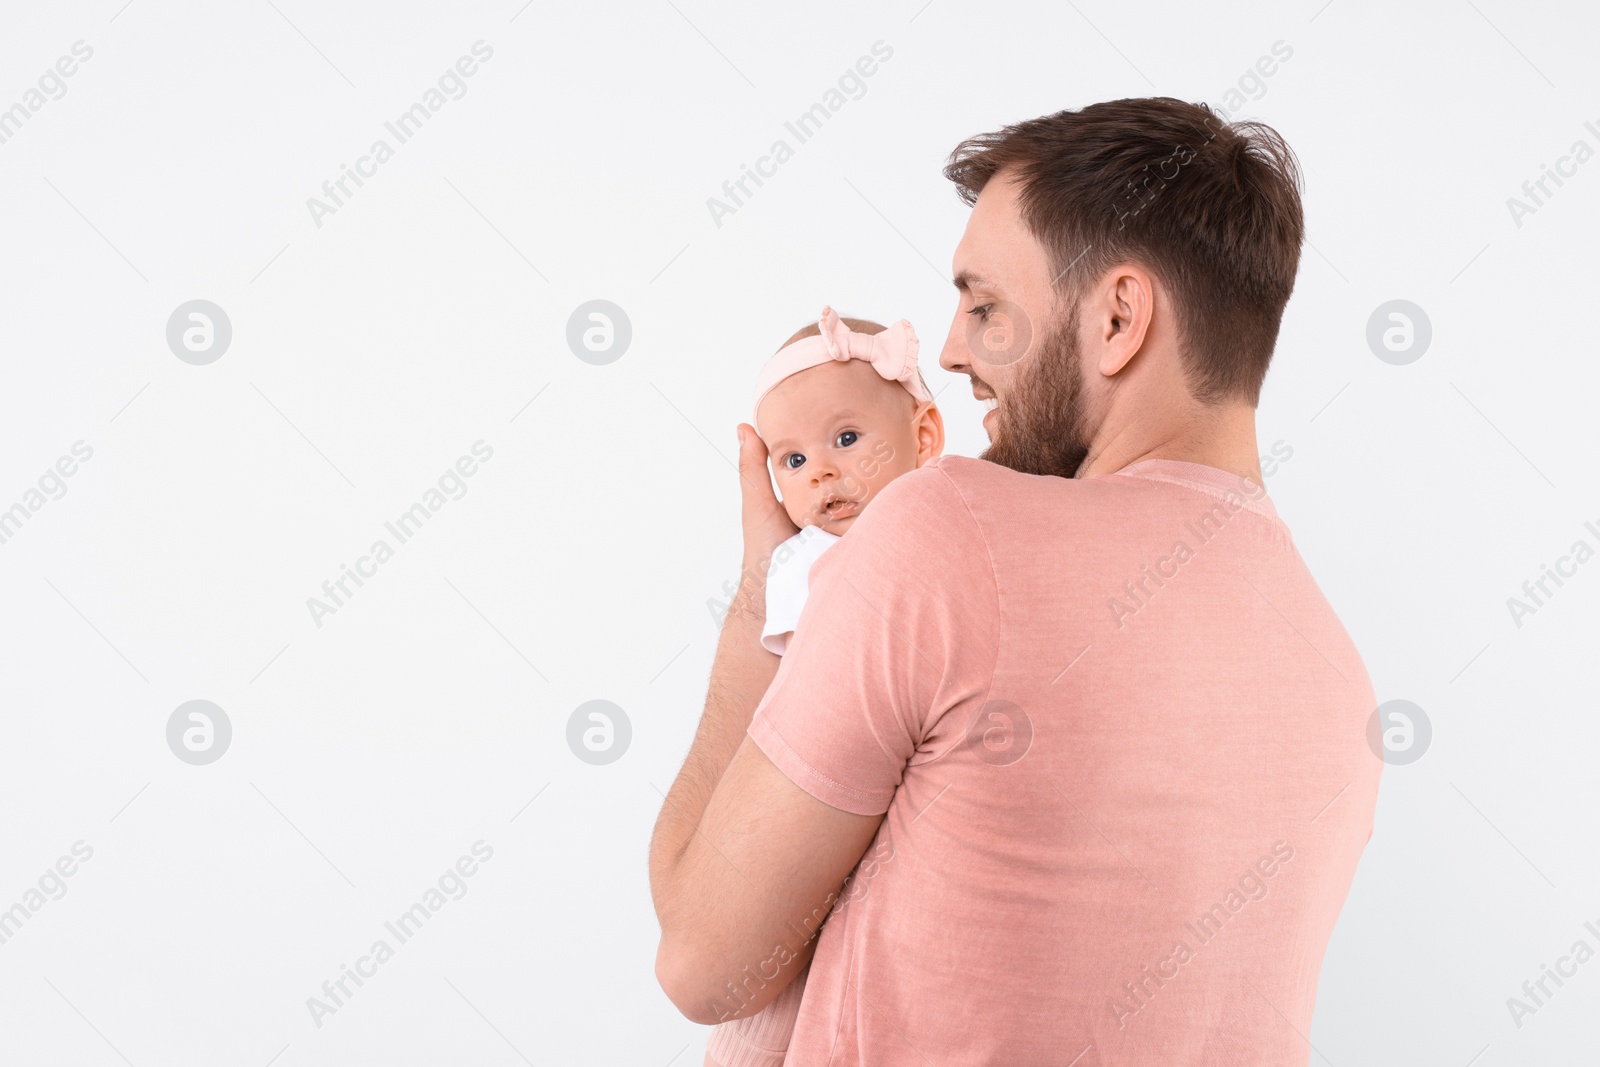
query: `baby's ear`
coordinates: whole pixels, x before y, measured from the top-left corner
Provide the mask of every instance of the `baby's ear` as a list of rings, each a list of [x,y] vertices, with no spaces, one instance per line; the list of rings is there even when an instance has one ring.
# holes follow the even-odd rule
[[[920,467],[942,455],[945,437],[942,415],[938,407],[929,401],[925,410],[920,416],[916,425],[918,451],[917,466]]]

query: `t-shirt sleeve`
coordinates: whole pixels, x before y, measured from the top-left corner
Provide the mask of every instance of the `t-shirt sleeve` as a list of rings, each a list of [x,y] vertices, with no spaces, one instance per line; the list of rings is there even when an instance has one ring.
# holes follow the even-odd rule
[[[755,744],[797,785],[828,805],[864,816],[886,812],[907,764],[946,711],[986,693],[995,663],[999,622],[993,566],[987,544],[955,482],[935,462],[906,474],[884,487],[843,538],[812,566],[808,597],[779,669],[755,711],[748,732]]]

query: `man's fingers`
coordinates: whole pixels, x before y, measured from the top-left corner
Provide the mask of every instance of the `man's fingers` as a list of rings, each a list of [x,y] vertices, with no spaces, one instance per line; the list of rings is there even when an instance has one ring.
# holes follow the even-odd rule
[[[766,558],[775,547],[798,531],[778,498],[768,467],[769,451],[752,425],[741,423],[736,426],[740,441],[739,467],[746,558]]]
[[[765,477],[757,478],[757,474],[765,476],[767,453],[765,445],[751,427],[741,423],[737,428],[740,442],[739,459],[739,468],[742,480],[751,488],[761,488],[764,484],[769,494],[771,492],[770,483]]]
[[[768,451],[760,436],[749,425],[741,423],[738,427],[741,443],[740,449],[739,470],[742,487],[742,495],[746,508],[755,510],[746,514],[766,515],[781,509],[767,467]]]
[[[760,489],[761,483],[757,476],[764,472],[757,464],[755,450],[752,446],[751,438],[757,436],[742,422],[737,427],[739,446],[737,468],[741,484],[741,496],[747,510],[753,497]]]
[[[751,460],[764,462],[766,458],[766,449],[764,443],[754,429],[746,424],[740,423],[737,428],[740,444],[741,461],[750,456]]]

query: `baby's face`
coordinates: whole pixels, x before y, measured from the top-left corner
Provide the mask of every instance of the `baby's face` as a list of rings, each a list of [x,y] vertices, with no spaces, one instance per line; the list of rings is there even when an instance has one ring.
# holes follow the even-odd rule
[[[935,444],[921,446],[931,454],[920,459],[917,426],[923,407],[900,385],[885,380],[864,360],[826,362],[786,378],[762,400],[759,415],[772,470],[783,505],[797,528],[812,525],[839,536],[846,532],[883,485],[936,456],[942,446],[942,424]]]

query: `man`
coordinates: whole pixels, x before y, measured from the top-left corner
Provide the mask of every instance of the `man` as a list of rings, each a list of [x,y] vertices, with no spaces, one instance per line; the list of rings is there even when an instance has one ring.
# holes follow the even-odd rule
[[[959,145],[945,170],[973,211],[953,263],[960,304],[939,361],[996,404],[983,420],[993,442],[980,459],[945,456],[891,483],[812,571],[810,599],[782,662],[758,647],[765,553],[792,533],[771,491],[760,442],[740,427],[747,565],[740,600],[726,618],[701,729],[661,814],[651,852],[652,887],[663,931],[656,974],[685,1016],[704,1023],[756,1013],[810,963],[788,1064],[1304,1065],[1321,958],[1371,829],[1381,761],[1364,744],[1374,696],[1359,655],[1301,559],[1263,489],[1253,415],[1298,265],[1304,223],[1293,154],[1268,127],[1219,121],[1203,106],[1156,98],[1107,102],[1022,123]]]

